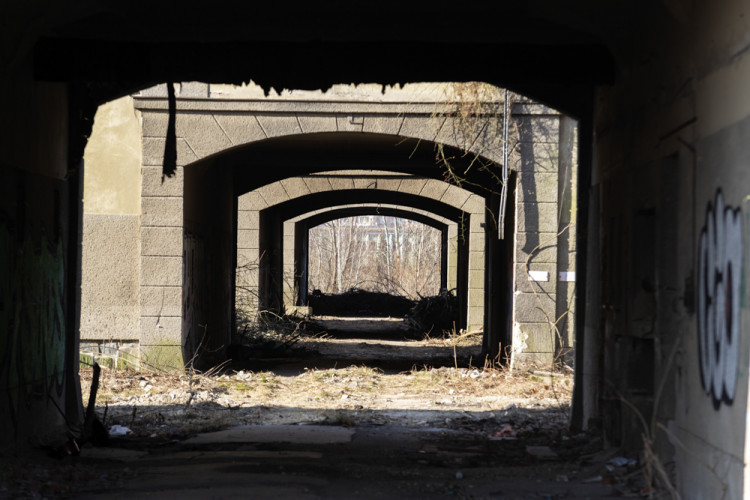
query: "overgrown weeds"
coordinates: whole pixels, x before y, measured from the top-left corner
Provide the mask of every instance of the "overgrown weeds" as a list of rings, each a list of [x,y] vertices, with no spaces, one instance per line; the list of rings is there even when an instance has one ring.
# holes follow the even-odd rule
[[[308,303],[315,315],[324,315],[348,317],[400,317],[405,314],[415,305],[414,301],[404,296],[375,291],[353,288],[346,292],[339,294],[326,294],[316,290],[308,297]]]
[[[245,319],[238,321],[239,330],[236,339],[237,344],[230,351],[230,356],[241,358],[245,355],[251,354],[255,357],[276,357],[289,353],[303,337],[321,335],[320,330],[310,321],[293,316],[276,314],[270,311],[261,311],[252,321]]]
[[[422,297],[407,313],[404,318],[405,324],[412,330],[424,335],[428,338],[442,335],[445,339],[445,332],[453,332],[455,338],[456,320],[458,316],[458,300],[454,290],[447,290],[443,289],[438,295],[430,297]]]

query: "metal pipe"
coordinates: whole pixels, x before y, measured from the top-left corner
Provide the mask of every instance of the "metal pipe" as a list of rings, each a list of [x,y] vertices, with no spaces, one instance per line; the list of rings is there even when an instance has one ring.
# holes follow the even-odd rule
[[[508,186],[508,138],[509,116],[509,91],[505,88],[504,100],[503,123],[503,131],[502,135],[503,147],[502,173],[501,176],[502,182],[498,214],[498,239],[504,239],[504,223],[505,217]]]

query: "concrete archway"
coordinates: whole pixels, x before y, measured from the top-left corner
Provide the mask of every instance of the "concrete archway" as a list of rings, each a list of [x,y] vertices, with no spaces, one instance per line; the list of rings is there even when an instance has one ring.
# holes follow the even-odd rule
[[[488,119],[482,131],[464,141],[453,119],[435,112],[435,104],[412,106],[403,103],[371,106],[354,103],[266,102],[215,102],[211,99],[178,99],[178,165],[176,176],[161,183],[160,166],[167,103],[163,96],[136,98],[136,105],[143,113],[143,235],[141,270],[141,341],[180,344],[187,357],[200,342],[195,333],[201,324],[213,325],[215,343],[211,346],[221,357],[221,346],[229,343],[231,321],[218,318],[231,317],[232,274],[232,239],[237,232],[238,249],[252,231],[253,220],[244,226],[242,212],[267,208],[269,201],[286,200],[311,191],[309,183],[325,183],[324,189],[368,190],[373,179],[361,170],[390,170],[392,174],[374,180],[387,191],[427,195],[455,204],[472,204],[496,221],[499,203],[489,171],[471,167],[471,160],[445,145],[455,167],[470,173],[463,190],[439,181],[443,173],[436,166],[434,144],[464,145],[491,160],[498,157],[496,120]],[[567,301],[568,294],[557,294],[555,240],[547,249],[540,273],[544,275],[543,294],[526,285],[526,260],[544,234],[557,232],[557,139],[543,134],[556,129],[559,117],[545,108],[527,104],[519,109],[518,145],[510,159],[519,184],[518,195],[508,199],[509,213],[519,215],[499,241],[496,228],[473,216],[468,231],[478,239],[476,249],[488,245],[490,258],[480,261],[476,252],[469,251],[470,281],[490,283],[497,291],[470,301],[469,312],[484,325],[484,310],[512,321],[489,320],[486,348],[490,351],[510,345],[514,330],[533,359],[538,353],[548,357],[555,351],[554,340],[527,342],[523,340],[547,335],[549,316],[540,309],[556,310],[557,296]],[[249,205],[240,198],[236,230],[232,226],[234,208],[228,204],[228,193],[238,195],[257,188]],[[332,170],[346,170],[344,175],[322,179],[320,173]],[[193,263],[210,259],[210,269],[198,270]],[[403,179],[404,173],[423,178],[422,185]],[[508,241],[523,241],[518,252],[513,252]],[[198,300],[205,289],[213,289],[210,300]],[[214,280],[207,288],[204,280]]]
[[[485,242],[484,231],[484,203],[479,200],[449,203],[448,201],[421,196],[402,191],[370,188],[365,190],[326,190],[288,199],[287,201],[260,209],[251,201],[258,193],[248,193],[247,198],[240,201],[240,208],[253,208],[257,211],[258,229],[244,235],[244,239],[238,238],[238,265],[245,259],[252,261],[259,260],[259,275],[258,280],[259,296],[268,298],[260,307],[282,308],[283,260],[285,255],[290,260],[294,258],[294,248],[284,247],[283,222],[313,210],[347,203],[352,199],[371,204],[388,202],[403,206],[418,208],[456,223],[457,233],[461,230],[462,261],[460,265],[462,281],[456,284],[462,301],[461,314],[465,321],[464,325],[475,330],[482,330],[484,325],[485,296],[484,281]],[[412,189],[419,184],[423,186],[437,181],[405,177],[399,185]],[[374,175],[367,185],[372,185],[378,178]],[[479,271],[472,278],[471,270]],[[245,231],[238,226],[238,233]]]
[[[308,292],[309,232],[312,228],[336,219],[366,215],[395,217],[412,220],[431,227],[439,231],[441,236],[440,274],[439,283],[440,288],[451,290],[456,288],[457,280],[456,262],[458,258],[457,223],[421,210],[397,205],[385,204],[366,204],[337,206],[300,215],[284,222],[284,248],[294,247],[294,258],[292,262],[284,255],[284,306],[287,311],[290,307],[306,305]]]
[[[8,252],[5,329],[12,334],[3,381],[5,441],[28,439],[39,428],[58,424],[62,413],[70,426],[82,421],[77,366],[77,310],[80,213],[80,158],[96,104],[158,81],[195,79],[240,83],[254,76],[268,88],[325,88],[340,80],[393,82],[476,79],[505,84],[553,103],[582,118],[581,178],[579,194],[580,247],[579,304],[580,353],[574,425],[584,427],[614,412],[601,410],[602,389],[611,379],[627,398],[649,398],[664,379],[666,401],[653,409],[658,423],[681,445],[672,450],[666,438],[657,442],[661,461],[675,464],[678,492],[707,498],[747,496],[750,487],[744,462],[750,442],[746,424],[748,383],[740,370],[725,370],[736,399],[705,381],[698,347],[702,339],[695,313],[694,281],[701,227],[712,227],[714,203],[744,211],[748,146],[744,138],[748,128],[746,6],[741,3],[691,2],[576,2],[570,5],[544,0],[530,8],[526,2],[447,5],[388,3],[364,16],[341,5],[290,4],[288,18],[277,15],[277,5],[236,2],[221,9],[175,9],[172,4],[154,5],[146,15],[129,2],[111,2],[104,6],[76,0],[59,11],[44,3],[4,3],[1,14],[8,27],[3,45],[3,168],[4,173],[3,236]],[[633,416],[615,407],[624,417],[604,433],[606,439],[638,440],[642,432]],[[16,309],[33,318],[36,311],[58,311],[54,324],[34,321],[24,333],[18,326]],[[143,275],[170,265],[177,252],[142,255],[166,259],[141,260]],[[53,252],[55,286],[47,286],[49,254],[25,251],[45,245],[65,252]],[[157,289],[138,298],[160,318]],[[748,337],[739,336],[739,366],[747,366]],[[157,324],[166,328],[177,316],[165,315],[142,332],[145,340]],[[681,347],[674,364],[663,355],[673,345]],[[179,301],[170,296],[163,307],[179,314]],[[515,20],[506,30],[495,29],[500,18]],[[633,368],[625,377],[620,360],[630,358]],[[158,252],[153,233],[149,237],[147,252]],[[477,22],[456,23],[456,11]],[[17,380],[15,366],[31,374]],[[145,225],[140,230],[178,227]],[[640,243],[653,234],[655,246]],[[248,28],[248,18],[265,20]]]

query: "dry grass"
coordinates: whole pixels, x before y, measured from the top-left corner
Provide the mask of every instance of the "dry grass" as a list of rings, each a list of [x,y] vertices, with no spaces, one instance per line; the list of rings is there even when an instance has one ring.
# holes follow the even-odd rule
[[[496,425],[495,418],[507,414],[506,408],[513,408],[525,414],[519,421],[546,419],[558,428],[565,425],[572,389],[572,374],[537,374],[530,372],[512,372],[488,362],[480,367],[459,368],[458,362],[454,367],[433,368],[429,364],[434,360],[472,351],[482,335],[448,331],[442,338],[431,338],[420,341],[377,341],[341,339],[304,338],[306,348],[334,358],[346,353],[354,359],[371,357],[410,360],[416,351],[425,364],[400,373],[388,373],[372,367],[354,365],[331,369],[307,369],[296,375],[281,375],[272,371],[235,371],[224,368],[205,373],[176,373],[102,369],[97,403],[99,412],[106,425],[118,424],[130,427],[136,435],[171,439],[233,425],[271,423],[282,424],[307,422],[344,425],[393,423],[399,425],[444,425],[457,419]],[[91,381],[91,369],[83,369],[81,373],[83,399],[87,399]],[[381,323],[365,323],[363,327],[382,328]]]
[[[446,368],[414,367],[411,371],[397,374],[386,374],[380,370],[364,366],[352,366],[344,368],[319,370],[313,368],[295,376],[280,376],[272,372],[232,372],[219,375],[181,375],[102,369],[98,401],[98,405],[186,405],[190,402],[213,401],[225,406],[234,407],[265,405],[304,408],[326,408],[330,409],[351,407],[351,403],[371,409],[386,409],[404,407],[403,402],[409,401],[411,405],[422,400],[428,406],[436,396],[455,395],[456,402],[449,407],[473,406],[478,400],[497,401],[555,401],[560,407],[568,406],[572,391],[572,376],[567,374],[546,374],[541,377],[533,373],[512,373],[502,368]],[[83,395],[86,400],[90,388],[91,372],[85,369],[81,374]]]

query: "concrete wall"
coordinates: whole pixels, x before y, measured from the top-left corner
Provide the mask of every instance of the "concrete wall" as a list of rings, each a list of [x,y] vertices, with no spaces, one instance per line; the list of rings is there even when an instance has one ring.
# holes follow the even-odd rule
[[[77,351],[79,261],[80,169],[69,161],[69,124],[68,87],[63,84],[40,83],[33,80],[31,56],[21,45],[21,37],[4,27],[0,49],[0,107],[3,117],[0,121],[0,168],[2,175],[0,186],[0,448],[9,453],[18,448],[57,446],[67,441],[67,425],[79,425],[82,413]]]
[[[592,272],[588,284],[601,299],[601,326],[591,330],[584,341],[601,335],[599,355],[606,368],[600,379],[603,426],[614,443],[639,446],[642,429],[630,408],[635,407],[657,426],[646,430],[663,463],[676,462],[676,486],[685,498],[748,498],[748,366],[750,362],[750,313],[745,286],[748,279],[748,209],[750,146],[750,57],[746,51],[750,38],[745,19],[747,4],[701,1],[646,13],[654,27],[640,34],[614,87],[600,89],[597,96],[595,162],[591,183],[593,222],[601,231],[589,263],[602,262]]]
[[[100,106],[95,116],[93,129],[84,154],[84,197],[81,310],[81,350],[97,357],[106,356],[118,357],[138,367],[140,357],[137,349],[140,339],[140,268],[141,242],[140,209],[141,187],[141,132],[140,119],[133,106],[132,98],[124,97]],[[150,235],[147,229],[143,236],[147,239]]]

